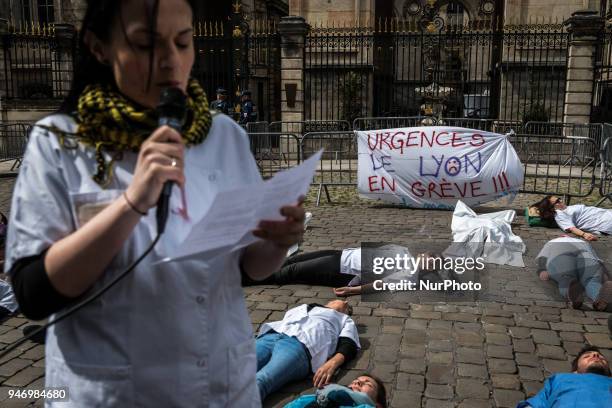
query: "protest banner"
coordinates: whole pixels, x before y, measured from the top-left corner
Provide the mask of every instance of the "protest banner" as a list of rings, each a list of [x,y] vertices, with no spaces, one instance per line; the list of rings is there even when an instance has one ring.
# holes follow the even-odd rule
[[[454,127],[435,126],[365,131],[356,131],[358,142],[358,190],[361,197],[418,208],[434,208],[453,209],[458,199],[470,206],[481,204],[518,192],[523,183],[524,171],[518,156],[507,136],[483,131]]]

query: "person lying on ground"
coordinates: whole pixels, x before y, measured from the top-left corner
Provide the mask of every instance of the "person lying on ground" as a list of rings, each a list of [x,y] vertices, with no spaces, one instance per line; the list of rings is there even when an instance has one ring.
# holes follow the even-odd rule
[[[543,389],[536,395],[518,404],[516,408],[531,408],[576,407],[585,408],[608,407],[612,406],[612,378],[609,363],[596,347],[585,347],[572,362],[572,373],[566,373],[554,374],[545,381]]]
[[[283,408],[329,408],[336,407],[340,408],[344,407],[365,408],[387,408],[387,396],[385,387],[380,379],[368,373],[364,373],[351,382],[347,387],[336,384],[330,384],[319,389],[317,389],[315,394],[311,394],[303,395],[288,404]]]
[[[542,281],[554,280],[558,285],[560,295],[568,300],[574,309],[581,308],[585,293],[592,300],[594,309],[598,311],[605,311],[612,302],[612,283],[604,263],[597,255],[589,243],[576,238],[564,236],[552,240],[546,243],[536,258],[538,266],[537,273]]]
[[[547,196],[537,204],[541,218],[550,222],[554,221],[562,229],[588,241],[595,241],[598,237],[592,232],[599,233],[612,234],[612,209],[606,209],[579,204],[568,206],[564,203],[562,199],[556,196]]]
[[[318,286],[343,287],[356,287],[360,285],[362,272],[361,265],[361,248],[347,248],[343,250],[320,250],[293,256],[287,259],[279,271],[263,281],[255,281],[244,275],[242,281],[244,286],[267,284],[283,285],[292,284],[302,284]],[[406,247],[390,244],[381,247],[379,251],[390,254],[404,256],[412,256]]]
[[[330,383],[336,370],[343,364],[354,358],[360,346],[356,325],[350,317],[352,309],[346,300],[332,300],[324,306],[317,304],[305,304],[288,310],[282,320],[263,324],[256,341],[257,370],[256,379],[262,402],[270,394],[290,382],[303,379],[314,373],[313,382],[315,387],[320,387]]]

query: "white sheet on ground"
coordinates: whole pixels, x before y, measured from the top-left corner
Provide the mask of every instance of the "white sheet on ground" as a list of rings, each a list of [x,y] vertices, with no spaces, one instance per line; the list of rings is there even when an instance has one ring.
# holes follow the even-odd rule
[[[511,224],[515,216],[515,211],[507,210],[486,214],[477,214],[461,201],[457,202],[453,215],[451,227],[453,235],[453,244],[443,252],[445,256],[458,257],[483,257],[486,263],[524,267],[522,255],[525,250],[525,245],[520,237],[512,233]]]
[[[0,279],[0,306],[4,307],[14,313],[18,308],[18,304],[14,295],[11,285],[7,282]]]

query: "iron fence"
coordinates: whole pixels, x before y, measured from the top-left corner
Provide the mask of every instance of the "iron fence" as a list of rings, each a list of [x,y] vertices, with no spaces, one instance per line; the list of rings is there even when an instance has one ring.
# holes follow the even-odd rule
[[[18,169],[24,154],[27,143],[27,137],[31,128],[30,124],[20,123],[0,124],[0,162],[13,161],[10,171]]]
[[[25,31],[12,27],[10,32],[2,35],[2,43],[4,58],[4,76],[1,86],[3,92],[7,100],[24,99],[28,100],[39,99],[64,99],[71,87],[76,50],[75,36],[72,27],[63,25],[53,26],[36,26],[30,27],[26,26]]]
[[[467,25],[463,26],[451,25],[430,31],[410,22],[391,21],[389,25],[367,28],[313,28],[306,38],[304,75],[305,118],[319,120],[353,120],[361,116],[395,116],[441,115],[449,117],[484,119],[500,119],[504,121],[559,120],[563,117],[569,36],[562,24],[517,25],[498,26],[493,22],[488,26]]]
[[[601,163],[602,163],[599,180],[599,187],[601,199],[596,205],[598,206],[608,200],[612,201],[612,136],[612,125],[608,124],[604,124],[604,135],[606,136],[601,150]]]

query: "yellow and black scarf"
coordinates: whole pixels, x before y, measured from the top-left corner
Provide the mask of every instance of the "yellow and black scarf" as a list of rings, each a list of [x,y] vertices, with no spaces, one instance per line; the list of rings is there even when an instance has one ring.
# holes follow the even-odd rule
[[[127,99],[113,87],[109,85],[88,85],[80,96],[78,102],[77,120],[78,126],[76,135],[69,135],[75,137],[78,141],[95,148],[97,165],[96,172],[93,176],[94,181],[103,187],[107,187],[112,179],[112,169],[114,162],[121,159],[123,152],[129,151],[137,152],[142,144],[158,126],[158,116],[155,110],[138,107],[132,102]],[[212,117],[206,95],[204,91],[196,80],[192,79],[189,83],[187,90],[187,116],[182,132],[183,141],[188,146],[196,145],[202,143],[208,134],[212,121]],[[103,151],[114,152],[111,161],[107,163],[104,158]],[[62,132],[58,132],[62,140],[67,135]]]

